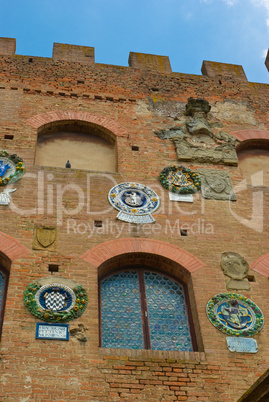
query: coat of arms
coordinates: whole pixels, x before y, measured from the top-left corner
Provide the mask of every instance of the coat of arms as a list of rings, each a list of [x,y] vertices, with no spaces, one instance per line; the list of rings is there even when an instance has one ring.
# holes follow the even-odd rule
[[[57,247],[57,228],[53,227],[36,226],[34,230],[33,247],[33,249],[47,249],[51,251],[55,251]]]
[[[62,278],[54,278],[58,281],[51,283],[51,278],[49,278],[46,285],[42,284],[42,280],[30,284],[27,288],[24,294],[24,303],[31,313],[44,321],[51,322],[67,322],[80,316],[85,310],[87,303],[87,295],[85,290],[81,285],[77,285],[71,281],[66,280]]]
[[[109,201],[113,207],[120,211],[117,216],[117,219],[132,223],[151,223],[155,221],[151,214],[153,212],[158,208],[159,204],[159,197],[153,190],[146,186],[138,183],[130,183],[122,183],[115,186],[110,190],[108,197]]]
[[[4,186],[8,184],[13,183],[20,179],[23,175],[25,172],[25,166],[23,160],[15,154],[10,155],[7,151],[0,151],[0,186]]]
[[[160,174],[159,179],[163,187],[164,187],[173,193],[182,194],[192,194],[199,190],[201,186],[201,182],[198,174],[190,169],[183,166],[174,165],[164,168]]]
[[[264,320],[262,312],[254,302],[242,295],[234,293],[223,293],[215,296],[210,299],[207,305],[207,314],[211,323],[221,331],[228,335],[232,335],[244,337],[253,336],[262,329]]]

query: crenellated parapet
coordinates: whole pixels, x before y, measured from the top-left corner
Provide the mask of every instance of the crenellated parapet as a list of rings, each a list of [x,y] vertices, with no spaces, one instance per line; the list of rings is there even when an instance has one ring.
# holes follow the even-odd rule
[[[58,62],[79,63],[85,66],[95,66],[95,48],[93,47],[75,45],[58,43],[54,43],[52,58],[33,57],[32,55],[29,61],[36,59],[47,61]],[[246,75],[242,66],[238,65],[208,61],[203,61],[202,67],[201,69],[202,75],[220,83],[223,81],[231,81],[241,83],[248,82]],[[140,53],[134,52],[130,52],[128,61],[130,69],[134,69],[143,72],[149,71],[166,74],[171,74],[172,70],[169,58],[168,56]],[[0,56],[15,56],[16,46],[16,39],[12,38],[0,38]],[[265,64],[269,71],[269,54],[268,52]],[[28,57],[16,55],[16,56],[23,60]],[[120,66],[113,66],[116,68]]]

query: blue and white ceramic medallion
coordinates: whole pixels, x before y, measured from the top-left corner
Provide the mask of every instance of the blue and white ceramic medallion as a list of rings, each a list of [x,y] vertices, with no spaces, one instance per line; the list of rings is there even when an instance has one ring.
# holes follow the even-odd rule
[[[68,311],[75,306],[76,297],[72,289],[64,285],[55,283],[56,284],[49,284],[42,287],[38,290],[35,296],[37,304],[42,308],[46,310],[57,311]]]
[[[117,185],[112,188],[109,192],[108,197],[109,201],[114,208],[120,211],[117,217],[120,221],[121,220],[132,223],[151,223],[155,221],[151,214],[153,212],[159,207],[160,201],[158,196],[153,190],[146,186],[138,183],[129,182],[125,182]]]

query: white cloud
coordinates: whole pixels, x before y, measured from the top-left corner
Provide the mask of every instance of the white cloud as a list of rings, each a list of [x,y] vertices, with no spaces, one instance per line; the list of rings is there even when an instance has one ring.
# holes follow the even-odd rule
[[[251,0],[252,4],[259,7],[264,7],[266,12],[266,24],[269,28],[269,0]],[[229,6],[232,6],[236,4],[239,0],[221,0]],[[217,0],[199,0],[203,3],[209,4]],[[240,1],[244,3],[245,1],[246,0],[242,0]]]
[[[265,8],[267,16],[266,21],[267,26],[269,27],[269,0],[251,0],[253,4],[257,6],[261,6]]]
[[[222,0],[229,6],[233,6],[236,2],[236,0]]]
[[[267,55],[268,49],[264,49],[262,52],[261,57],[263,59],[265,59]]]
[[[238,0],[221,0],[224,2],[229,6],[233,6]],[[217,0],[199,0],[203,3],[209,4]]]

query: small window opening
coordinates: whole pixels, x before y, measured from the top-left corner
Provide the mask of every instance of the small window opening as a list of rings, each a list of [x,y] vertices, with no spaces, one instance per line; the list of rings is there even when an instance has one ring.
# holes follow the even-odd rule
[[[106,97],[106,100],[111,101],[115,100],[114,99],[113,97]]]
[[[49,264],[48,267],[48,271],[53,273],[54,272],[59,272],[59,265],[53,264]]]
[[[83,80],[77,80],[77,84],[84,84],[86,82]]]
[[[102,227],[103,226],[103,222],[99,220],[95,220],[94,223],[94,227]]]
[[[14,136],[15,135],[10,135],[6,134],[4,137],[4,139],[11,140],[13,140]]]
[[[94,99],[98,100],[102,100],[102,96],[95,95]]]
[[[154,87],[150,89],[153,91],[159,91],[159,88]]]
[[[31,64],[33,62],[33,58],[29,58],[30,59],[28,60]]]
[[[249,282],[256,282],[255,276],[253,275],[248,275],[247,278]]]
[[[180,232],[181,236],[188,236],[188,233],[186,229],[180,229]]]
[[[139,151],[139,147],[137,146],[132,146],[132,151]]]

